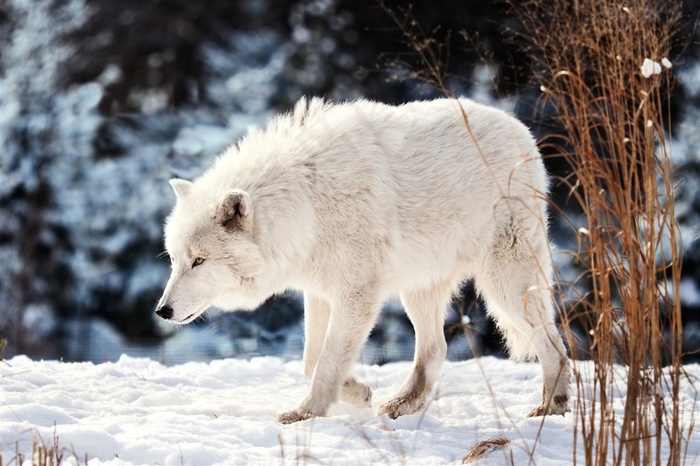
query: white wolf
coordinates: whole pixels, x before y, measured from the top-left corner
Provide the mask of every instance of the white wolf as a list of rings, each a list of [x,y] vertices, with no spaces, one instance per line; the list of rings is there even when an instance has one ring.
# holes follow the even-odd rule
[[[304,293],[305,321],[304,367],[312,386],[298,408],[280,415],[279,421],[289,423],[323,415],[338,398],[366,407],[372,401],[370,388],[350,375],[350,370],[374,324],[383,300],[398,293],[415,329],[416,341],[413,371],[395,397],[378,408],[393,418],[420,410],[429,395],[447,354],[442,322],[453,293],[463,281],[472,278],[507,340],[511,355],[518,358],[536,357],[542,366],[544,382],[543,402],[529,415],[562,414],[568,410],[569,362],[555,325],[551,291],[552,264],[548,245],[545,195],[548,181],[536,144],[526,127],[504,112],[463,99],[444,99],[393,106],[363,100],[340,104],[302,99],[291,113],[277,118],[264,130],[255,129],[219,157],[213,167],[193,182],[171,179],[178,200],[165,225],[165,245],[172,261],[172,273],[156,311],[159,316],[181,324],[191,322],[211,305],[226,309],[254,309],[272,295],[293,288]]]

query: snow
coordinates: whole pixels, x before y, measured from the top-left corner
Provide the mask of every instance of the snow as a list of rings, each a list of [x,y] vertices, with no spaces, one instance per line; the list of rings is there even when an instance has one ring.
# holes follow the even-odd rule
[[[161,464],[262,464],[315,463],[341,465],[370,464],[446,464],[460,461],[477,442],[501,436],[511,440],[506,450],[491,451],[484,459],[489,464],[530,464],[531,453],[535,464],[572,465],[576,417],[572,414],[542,418],[524,417],[537,404],[542,389],[539,365],[491,358],[446,363],[426,411],[392,420],[375,415],[373,408],[359,409],[340,402],[332,407],[329,416],[286,426],[277,423],[276,414],[295,407],[305,394],[309,384],[299,360],[286,362],[279,358],[229,359],[165,366],[151,359],[123,356],[115,363],[66,363],[54,361],[33,361],[22,355],[0,364],[2,379],[2,404],[0,408],[0,448],[3,464],[10,464],[17,451],[31,457],[32,439],[40,435],[44,440],[56,438],[75,464],[87,457],[90,465]],[[374,388],[374,407],[397,391],[410,369],[410,363],[404,362],[377,366],[359,365],[355,372]],[[697,407],[697,392],[687,383],[681,388],[682,424],[687,431]],[[700,436],[696,434],[688,441],[687,464],[696,464],[700,459]],[[624,389],[613,390],[618,417],[622,413]],[[700,364],[684,366],[691,379],[700,378]],[[593,373],[590,362],[575,363],[582,374]],[[583,446],[580,438],[576,445],[577,458],[583,459]],[[663,445],[662,462],[668,453],[668,445]]]
[[[658,62],[648,59],[650,58],[645,58],[641,67],[640,68],[642,75],[646,78],[648,78],[655,74],[660,74],[662,69],[660,64]]]

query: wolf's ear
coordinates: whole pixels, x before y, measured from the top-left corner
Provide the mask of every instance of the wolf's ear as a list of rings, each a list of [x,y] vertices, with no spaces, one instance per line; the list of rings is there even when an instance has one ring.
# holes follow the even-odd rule
[[[251,199],[248,193],[242,190],[234,189],[227,192],[221,200],[217,216],[220,220],[222,225],[229,231],[240,231],[238,230],[252,231],[252,220],[253,208]]]
[[[169,182],[173,189],[176,195],[177,199],[181,199],[185,197],[190,191],[192,186],[191,182],[186,180],[177,178],[172,178]]]

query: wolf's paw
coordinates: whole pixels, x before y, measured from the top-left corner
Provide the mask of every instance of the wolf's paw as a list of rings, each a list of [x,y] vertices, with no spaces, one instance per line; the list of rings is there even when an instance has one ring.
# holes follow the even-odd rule
[[[537,417],[549,415],[551,414],[550,409],[542,405],[540,405],[531,411],[527,416],[528,417]]]
[[[558,395],[553,398],[552,402],[547,406],[543,401],[543,404],[537,407],[528,414],[527,417],[535,417],[551,415],[563,415],[568,412],[570,412],[568,405],[569,397],[566,395]]]
[[[303,412],[296,410],[283,413],[278,416],[278,421],[283,424],[290,424],[310,419],[316,416],[308,412]]]
[[[399,396],[381,405],[378,409],[378,415],[387,414],[392,419],[396,419],[400,416],[414,413],[424,407],[425,403],[424,398]]]
[[[372,398],[372,390],[365,384],[360,382],[353,378],[347,378],[344,382],[341,388],[340,397],[342,400],[352,404],[357,407],[361,408],[370,407]]]

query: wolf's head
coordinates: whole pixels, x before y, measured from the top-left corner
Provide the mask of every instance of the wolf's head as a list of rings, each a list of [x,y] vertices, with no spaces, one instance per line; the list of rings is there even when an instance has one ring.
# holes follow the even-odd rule
[[[254,241],[253,204],[248,192],[240,190],[230,190],[217,199],[187,180],[173,179],[170,183],[176,194],[177,202],[166,222],[165,231],[165,247],[171,259],[172,271],[163,295],[158,304],[156,314],[165,319],[181,324],[191,322],[199,316],[210,306],[215,306],[228,310],[256,308],[265,297],[258,297],[257,282],[262,273],[264,262],[260,250]]]

